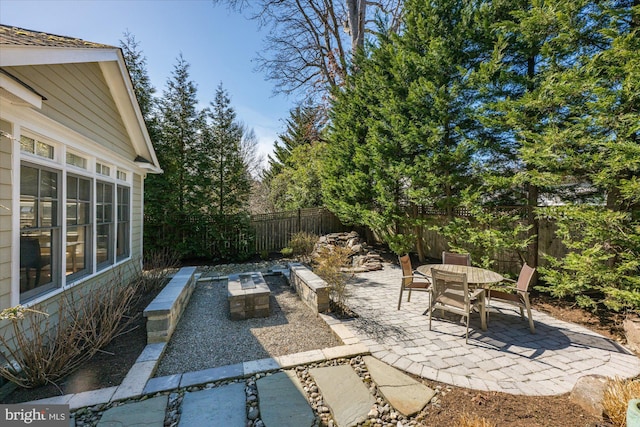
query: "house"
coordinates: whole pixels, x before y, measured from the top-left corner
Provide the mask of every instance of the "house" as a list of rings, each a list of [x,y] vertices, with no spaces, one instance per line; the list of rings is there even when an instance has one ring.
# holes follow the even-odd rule
[[[141,264],[143,240],[143,194],[145,177],[150,173],[161,173],[120,48],[0,24],[0,310],[20,304],[51,310],[64,293],[74,289],[99,286],[114,269]],[[0,334],[8,325],[0,322]]]

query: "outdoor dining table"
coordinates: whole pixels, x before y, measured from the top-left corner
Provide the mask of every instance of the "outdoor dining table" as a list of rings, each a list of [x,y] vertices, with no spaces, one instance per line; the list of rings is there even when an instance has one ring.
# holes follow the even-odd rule
[[[486,285],[503,281],[504,277],[498,273],[483,268],[470,266],[449,264],[425,264],[417,267],[417,271],[431,278],[431,269],[434,268],[445,272],[462,273],[466,273],[467,277],[467,282],[472,285],[483,287]]]

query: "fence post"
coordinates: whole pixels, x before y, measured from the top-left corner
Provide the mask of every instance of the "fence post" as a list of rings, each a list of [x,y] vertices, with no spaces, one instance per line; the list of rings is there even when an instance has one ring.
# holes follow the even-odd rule
[[[301,226],[301,210],[299,207],[297,210],[297,232],[301,232],[302,231]]]

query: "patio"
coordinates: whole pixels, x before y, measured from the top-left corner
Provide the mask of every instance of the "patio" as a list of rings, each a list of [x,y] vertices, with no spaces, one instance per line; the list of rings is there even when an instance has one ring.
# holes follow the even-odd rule
[[[400,266],[385,264],[384,270],[358,274],[353,284],[349,285],[347,304],[361,317],[341,322],[364,344],[368,346],[373,356],[397,368],[425,378],[472,389],[527,395],[555,395],[570,392],[578,378],[587,375],[633,377],[640,374],[640,359],[621,345],[578,325],[561,321],[534,309],[533,316],[536,326],[536,334],[530,334],[527,320],[521,320],[518,312],[507,305],[492,301],[487,332],[480,330],[479,315],[472,316],[468,344],[464,343],[465,327],[461,322],[433,318],[432,332],[428,330],[428,317],[422,314],[427,307],[428,294],[413,292],[409,303],[403,295],[402,309],[396,310],[401,274]]]

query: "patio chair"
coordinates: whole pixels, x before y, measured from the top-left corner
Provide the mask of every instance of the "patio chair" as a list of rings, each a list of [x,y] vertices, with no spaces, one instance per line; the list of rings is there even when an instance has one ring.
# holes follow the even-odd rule
[[[412,269],[410,256],[407,254],[399,257],[400,264],[402,268],[402,279],[398,306],[398,310],[400,309],[402,300],[402,295],[405,290],[408,290],[408,298],[407,300],[409,303],[412,291],[425,291],[430,292],[431,283],[428,277]]]
[[[20,237],[20,268],[25,268],[25,287],[21,290],[23,291],[31,289],[30,284],[30,272],[32,268],[36,270],[35,277],[35,282],[34,287],[38,287],[40,283],[41,271],[44,267],[50,264],[50,257],[42,255],[39,240],[36,238],[32,238]]]
[[[462,254],[454,253],[443,251],[442,254],[442,264],[451,264],[460,265],[471,266],[470,254]]]
[[[531,333],[535,333],[535,327],[532,317],[528,290],[532,279],[536,269],[531,267],[525,263],[520,272],[517,282],[510,279],[505,279],[506,282],[514,284],[516,286],[500,286],[501,289],[489,289],[488,294],[488,299],[489,303],[494,299],[510,304],[519,308],[521,317],[524,320],[524,309],[526,309]]]
[[[467,281],[467,277],[465,273],[459,273],[447,272],[432,268],[431,270],[433,282],[431,300],[429,307],[429,330],[431,330],[431,323],[433,311],[438,309],[462,316],[465,321],[466,328],[465,343],[468,343],[469,318],[474,308],[480,312],[482,329],[486,331],[486,314],[484,289],[480,288],[476,289],[470,289]]]

